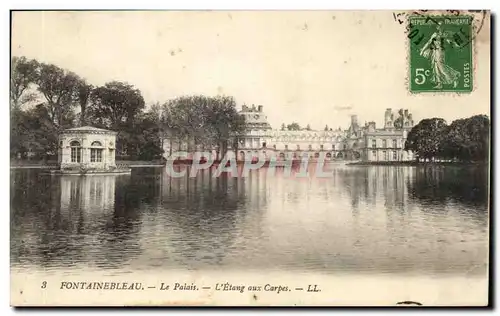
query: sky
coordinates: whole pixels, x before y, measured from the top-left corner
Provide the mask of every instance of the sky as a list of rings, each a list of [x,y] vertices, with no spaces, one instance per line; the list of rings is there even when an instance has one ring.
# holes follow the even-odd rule
[[[125,81],[140,89],[147,104],[162,102],[178,96],[195,94],[214,95],[222,94],[234,96],[238,105],[263,105],[271,125],[278,129],[282,123],[297,122],[302,125],[310,124],[312,128],[321,129],[325,126],[347,128],[351,114],[356,114],[360,123],[373,120],[381,127],[385,109],[409,109],[416,121],[430,117],[441,117],[449,121],[477,114],[490,114],[490,32],[488,19],[476,38],[474,60],[475,87],[473,92],[461,95],[446,93],[412,95],[407,89],[408,59],[408,44],[404,26],[396,22],[391,11],[112,11],[70,11],[48,12],[31,11],[12,13],[12,55],[36,59],[42,62],[52,63],[76,73],[95,86],[114,80]]]

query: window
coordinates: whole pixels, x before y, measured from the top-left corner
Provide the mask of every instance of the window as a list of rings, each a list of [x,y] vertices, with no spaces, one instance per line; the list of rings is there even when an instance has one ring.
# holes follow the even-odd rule
[[[300,150],[300,145],[297,145],[297,150]]]
[[[386,160],[388,160],[388,155],[387,151],[384,150],[383,153],[384,160],[388,161]]]
[[[91,143],[90,156],[90,161],[93,162],[102,162],[102,154],[103,150],[101,142],[97,141],[95,141]]]
[[[276,145],[273,145],[273,149],[276,149]]]
[[[312,150],[312,145],[308,145],[309,150]]]
[[[395,151],[393,151],[393,160],[397,160],[397,152]]]
[[[102,162],[102,149],[91,148],[91,162]]]
[[[288,150],[288,145],[285,145],[285,150]]]
[[[263,142],[262,145],[263,148],[266,148],[266,142]]]
[[[397,148],[397,139],[394,139],[393,142],[393,148]]]
[[[81,161],[81,155],[82,149],[80,143],[77,141],[73,141],[70,143],[71,151],[71,162],[75,162],[80,163]]]
[[[376,151],[372,151],[372,155],[374,159],[375,157],[376,159],[377,153]]]
[[[387,141],[384,139],[382,142],[382,147],[385,148],[387,147]]]
[[[335,150],[335,144],[332,145],[332,150]]]
[[[372,148],[376,148],[377,147],[376,144],[376,139],[372,139]]]
[[[320,149],[323,150],[324,150],[324,145],[320,145]]]

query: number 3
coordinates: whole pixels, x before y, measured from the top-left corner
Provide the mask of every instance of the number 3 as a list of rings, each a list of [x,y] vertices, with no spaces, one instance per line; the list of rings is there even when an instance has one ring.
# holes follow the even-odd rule
[[[45,289],[47,284],[47,282],[45,281],[43,281],[41,287],[43,289]]]
[[[423,68],[417,68],[415,72],[416,77],[415,79],[415,83],[419,85],[424,84],[426,80],[425,73]]]

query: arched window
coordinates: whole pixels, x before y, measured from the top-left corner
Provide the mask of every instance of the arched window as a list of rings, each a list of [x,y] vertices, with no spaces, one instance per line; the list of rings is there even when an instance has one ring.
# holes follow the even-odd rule
[[[90,149],[91,155],[91,162],[102,162],[102,154],[103,152],[102,143],[98,141],[95,141],[91,143],[91,147],[93,147]]]
[[[393,139],[393,148],[397,148],[397,139]]]
[[[71,153],[71,162],[81,163],[82,150],[80,142],[79,142],[75,140],[71,142],[70,141]]]

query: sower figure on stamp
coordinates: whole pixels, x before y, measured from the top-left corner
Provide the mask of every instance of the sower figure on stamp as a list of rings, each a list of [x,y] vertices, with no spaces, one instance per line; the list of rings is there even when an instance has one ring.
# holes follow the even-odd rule
[[[450,44],[456,44],[450,40],[445,32],[443,32],[441,23],[439,24],[436,30],[420,51],[420,55],[431,60],[431,64],[432,74],[431,81],[436,83],[435,89],[442,89],[443,84],[446,85],[452,84],[455,89],[458,84],[458,80],[460,76],[460,72],[445,64],[445,60],[444,43],[445,41]]]

